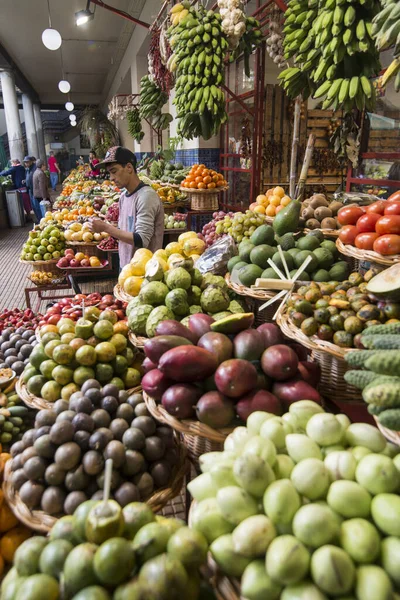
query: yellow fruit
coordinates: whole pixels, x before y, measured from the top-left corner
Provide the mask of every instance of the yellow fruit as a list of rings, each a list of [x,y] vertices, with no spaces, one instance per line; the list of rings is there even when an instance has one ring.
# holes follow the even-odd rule
[[[81,242],[82,240],[82,235],[83,237],[82,231],[76,231],[78,232],[73,232],[71,238],[72,236],[72,240],[70,241]]]
[[[174,264],[175,263],[185,259],[184,258],[183,254],[177,253],[176,253],[169,255],[167,263],[169,268],[173,268],[172,267]]]
[[[200,255],[196,254],[191,254],[191,257],[194,263],[195,264],[200,257]]]
[[[266,212],[266,207],[262,205],[257,205],[253,210],[253,212],[261,214],[265,214]]]
[[[281,201],[281,198],[279,196],[275,195],[273,195],[270,199],[270,204],[276,207],[280,205]]]
[[[273,188],[269,189],[268,189],[265,194],[268,198],[273,195],[274,191],[273,193]]]
[[[276,208],[275,206],[271,204],[266,209],[265,213],[267,216],[274,217],[276,213]]]
[[[184,243],[184,251],[185,255],[189,257],[193,254],[194,254],[198,255],[203,253],[206,248],[206,245],[204,241],[196,237],[197,238],[192,238],[188,240]]]
[[[139,293],[142,284],[144,279],[143,277],[133,276],[131,276],[126,279],[123,286],[125,292],[128,294],[132,296],[137,296]]]
[[[262,205],[266,202],[267,198],[265,195],[261,194],[257,196],[256,201],[257,204]]]
[[[132,270],[132,266],[129,264],[123,267],[120,273],[118,278],[118,282],[121,287],[123,287],[125,282],[129,277],[133,276]]]
[[[286,206],[291,202],[291,200],[289,196],[285,195],[281,200],[280,204],[285,207]]]
[[[75,259],[78,261],[80,261],[84,259],[85,258],[85,254],[82,252],[77,252],[75,256]]]
[[[18,547],[27,539],[31,536],[31,531],[23,526],[17,526],[6,533],[2,536],[0,543],[0,554],[4,559],[6,561],[11,563],[13,561],[14,555]]]
[[[162,249],[160,249],[156,251],[153,256],[157,258],[160,258],[164,260],[165,261],[167,261],[168,257],[167,253]]]
[[[171,242],[165,247],[165,251],[167,255],[169,258],[172,254],[181,253],[183,249],[182,245],[178,242]]]
[[[82,240],[87,243],[89,243],[93,241],[93,235],[91,232],[87,231],[84,232],[82,236]]]
[[[158,262],[161,266],[164,272],[165,272],[169,269],[167,261],[162,258],[159,256],[156,257]]]
[[[188,231],[190,232],[186,232],[179,235],[178,239],[178,243],[183,244],[184,244],[185,241],[192,238],[197,238],[197,236],[196,232],[192,231]]]
[[[152,258],[153,254],[149,249],[143,248],[139,248],[134,254],[134,259],[138,258],[147,257],[148,259]]]
[[[72,237],[74,234],[72,231],[67,229],[64,233],[65,239],[67,241],[73,241],[72,238]]]
[[[94,256],[91,256],[89,260],[90,262],[90,266],[93,267],[100,267],[101,265],[101,263],[98,257]]]
[[[75,222],[70,225],[69,229],[73,231],[73,232],[77,232],[81,231],[82,227],[83,226],[79,223]]]
[[[273,194],[280,197],[281,199],[285,194],[285,193],[284,189],[280,186],[276,186],[273,190]]]
[[[130,263],[131,267],[131,271],[132,275],[137,276],[144,276],[147,262],[152,258],[148,256],[143,256],[136,257],[136,254],[133,259],[132,259]]]

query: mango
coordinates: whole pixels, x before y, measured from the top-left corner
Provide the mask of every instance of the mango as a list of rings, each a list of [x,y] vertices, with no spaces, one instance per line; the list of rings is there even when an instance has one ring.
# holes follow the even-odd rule
[[[252,435],[258,435],[260,431],[262,424],[267,420],[276,416],[276,415],[262,411],[255,411],[249,415],[247,420],[246,425],[248,432]]]
[[[315,414],[324,413],[323,408],[318,404],[310,400],[302,400],[292,403],[289,407],[289,413],[295,416],[299,427],[305,430],[308,422],[311,417]]]
[[[303,495],[310,500],[316,500],[325,497],[330,484],[330,478],[329,471],[321,460],[314,458],[308,458],[297,464],[294,468],[291,474],[291,480],[299,494]]]
[[[234,530],[232,535],[234,551],[245,557],[252,558],[262,557],[265,553],[272,540],[276,537],[277,533],[272,520],[264,515],[254,515],[241,522]]]
[[[400,482],[400,475],[395,466],[391,458],[380,454],[369,454],[362,459],[358,464],[355,477],[357,482],[361,484],[365,488],[373,495],[384,493],[391,493],[398,489]]]
[[[329,506],[321,504],[308,504],[301,507],[297,512],[294,517],[292,525],[294,535],[307,546],[314,548],[318,548],[326,544],[332,543],[339,531],[339,527],[337,518],[335,514]]]
[[[353,560],[358,563],[374,563],[380,552],[380,536],[378,530],[368,521],[364,519],[355,518],[344,521],[341,526],[340,533],[340,544]]]
[[[189,491],[192,496],[196,501],[200,501],[209,498],[216,497],[217,489],[211,476],[209,472],[200,475],[188,483],[187,487]]]
[[[249,600],[264,600],[268,597],[268,600],[279,600],[282,588],[270,578],[265,569],[265,560],[255,560],[246,567],[241,579],[241,592],[242,596]]]
[[[304,434],[290,434],[286,436],[286,446],[288,454],[296,464],[307,458],[316,458],[322,461],[322,454],[318,445]]]
[[[310,561],[310,553],[303,544],[292,535],[283,535],[274,539],[271,543],[267,551],[266,560],[266,567],[267,573],[273,580],[282,585],[287,585],[296,583],[302,580],[308,572]]]
[[[307,423],[306,430],[307,435],[319,445],[322,446],[327,446],[339,443],[343,434],[343,430],[341,425],[334,415],[329,413],[320,413],[312,416]]]
[[[242,488],[235,486],[228,486],[217,491],[217,505],[224,519],[233,525],[237,525],[246,518],[251,516],[257,514],[258,510],[257,503],[253,497]]]
[[[381,547],[381,561],[384,569],[394,582],[398,589],[400,586],[400,540],[398,537],[390,536],[382,540]]]
[[[300,583],[289,586],[285,588],[279,600],[328,600],[327,596],[320,591],[312,582],[307,580]],[[342,600],[348,600],[343,598]]]
[[[294,461],[288,456],[284,454],[277,454],[276,461],[273,467],[276,479],[286,479],[290,478],[290,475],[295,465]]]
[[[209,543],[211,543],[216,539],[225,534],[229,533],[233,530],[233,526],[224,518],[218,506],[216,498],[208,498],[195,505],[191,511],[191,527],[203,534]]]
[[[243,454],[250,454],[258,456],[266,462],[272,467],[274,466],[276,460],[277,454],[276,448],[272,441],[268,439],[263,438],[258,435],[256,435],[249,439],[246,443],[243,450]]]
[[[345,518],[361,517],[368,518],[371,511],[371,497],[367,490],[357,483],[352,481],[343,480],[339,480],[333,482],[330,486],[327,497],[327,502],[331,508]]]
[[[232,534],[227,534],[219,537],[210,545],[210,551],[215,561],[224,573],[230,576],[237,577],[241,577],[244,571],[251,561],[251,559],[243,556],[234,551]]]
[[[238,484],[251,495],[259,498],[263,496],[265,490],[271,482],[275,480],[275,475],[270,465],[257,455],[251,454],[244,454],[236,460],[233,467],[233,473],[237,483]]]
[[[373,520],[379,529],[389,536],[400,536],[400,496],[393,494],[380,494],[374,497],[371,504],[371,512]]]
[[[329,472],[332,481],[341,479],[354,480],[357,466],[357,462],[353,454],[347,451],[336,451],[328,454],[325,458],[324,463]]]
[[[378,598],[384,600],[391,600],[393,592],[393,587],[389,577],[385,571],[381,567],[374,565],[362,566],[357,569],[356,586],[355,590],[357,598],[361,600],[377,600]]]
[[[364,446],[374,452],[378,453],[383,451],[386,445],[386,440],[379,430],[374,426],[364,423],[353,423],[346,429],[346,437],[347,443],[351,446]]]
[[[288,479],[283,479],[271,483],[264,493],[263,502],[264,511],[273,522],[273,523],[281,525],[289,525],[301,505],[301,499],[292,482]]]
[[[325,545],[315,551],[311,560],[311,572],[314,583],[324,592],[331,595],[336,596],[342,595],[350,592],[353,586],[355,578],[355,568],[353,562],[348,554],[342,549],[332,545]],[[359,599],[365,600],[363,596]]]

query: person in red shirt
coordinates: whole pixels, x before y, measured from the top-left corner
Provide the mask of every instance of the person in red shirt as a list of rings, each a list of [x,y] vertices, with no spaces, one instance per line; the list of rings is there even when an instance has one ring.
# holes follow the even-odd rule
[[[48,164],[50,173],[50,181],[53,191],[56,191],[56,187],[58,183],[60,171],[58,164],[53,151],[50,151],[50,156],[48,160]]]
[[[91,172],[90,175],[93,176],[99,175],[100,171],[98,167],[97,166],[100,162],[101,161],[97,158],[95,150],[91,150],[89,154],[89,163],[91,168]]]

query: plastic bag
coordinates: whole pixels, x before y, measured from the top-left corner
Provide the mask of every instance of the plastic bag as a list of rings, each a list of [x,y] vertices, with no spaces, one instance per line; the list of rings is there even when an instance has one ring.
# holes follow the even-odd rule
[[[233,238],[229,235],[221,238],[206,250],[197,261],[195,265],[203,275],[208,272],[217,275],[224,275],[227,271],[227,264],[230,259],[238,254],[237,247]]]
[[[381,199],[374,195],[361,192],[339,192],[334,194],[334,199],[340,202],[345,205],[356,204],[362,206],[366,206],[371,204]]]

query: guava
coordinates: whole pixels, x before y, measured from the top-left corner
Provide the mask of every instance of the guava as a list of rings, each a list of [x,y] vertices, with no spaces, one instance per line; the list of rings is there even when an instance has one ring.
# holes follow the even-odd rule
[[[293,484],[289,479],[283,479],[271,483],[264,493],[263,500],[263,506],[265,512],[275,524],[287,525],[291,523],[294,516],[301,506],[301,498]]]
[[[303,495],[310,500],[316,500],[325,497],[330,485],[330,476],[328,471],[324,464],[321,460],[314,458],[309,458],[302,461],[295,466],[290,477],[292,482],[299,494]]]
[[[208,498],[195,505],[191,511],[191,527],[203,534],[209,543],[232,531],[235,526],[225,519],[220,509],[216,498]]]
[[[313,581],[322,591],[334,596],[342,595],[350,592],[353,586],[355,578],[355,569],[353,561],[347,553],[342,549],[332,545],[325,545],[316,550],[312,556],[311,561],[311,573]]]
[[[287,585],[296,583],[302,580],[308,572],[310,561],[310,553],[302,543],[292,535],[281,535],[273,540],[268,548],[266,558],[266,566],[267,574],[276,582],[282,585]]]
[[[378,531],[375,526],[365,519],[355,518],[344,521],[341,525],[340,532],[340,544],[353,560],[358,563],[371,563],[375,562],[380,552],[380,536]]]
[[[273,471],[269,464],[260,457],[254,454],[244,454],[237,458],[233,466],[233,474],[238,484],[251,495],[259,498],[263,496],[264,492],[270,483],[276,479]]]
[[[231,534],[226,534],[219,537],[213,541],[210,547],[210,551],[216,563],[225,574],[235,577],[241,577],[245,569],[250,564],[251,560],[234,551],[233,539]]]
[[[232,535],[234,551],[245,557],[252,558],[262,557],[265,553],[272,540],[276,537],[277,533],[272,520],[264,515],[254,515],[242,521],[234,530]]]
[[[314,503],[316,504],[307,504],[301,507],[297,512],[294,517],[292,525],[294,535],[307,546],[315,548],[331,543],[339,533],[339,527],[337,517],[328,505]]]
[[[227,521],[233,525],[237,525],[246,518],[258,513],[258,509],[256,500],[242,488],[235,486],[228,486],[220,489],[217,493],[217,503],[222,515]]]
[[[282,588],[282,587],[273,581],[266,572],[265,564],[265,560],[255,560],[246,567],[241,578],[241,592],[242,596],[249,600],[264,600],[268,598],[268,600],[279,600]]]

